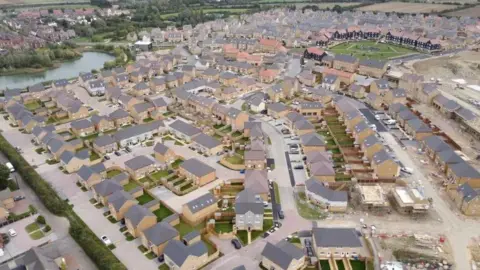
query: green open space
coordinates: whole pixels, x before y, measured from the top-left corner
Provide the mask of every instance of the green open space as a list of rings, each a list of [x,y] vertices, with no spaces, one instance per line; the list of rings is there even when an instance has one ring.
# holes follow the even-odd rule
[[[206,227],[204,222],[203,222],[195,226],[192,226],[188,224],[181,220],[180,219],[180,223],[174,226],[176,228],[180,235],[182,237],[187,234],[195,230],[197,230],[199,231]]]
[[[276,202],[277,204],[280,203],[281,199],[280,198],[280,194],[278,184],[275,182],[273,182],[274,189]]]
[[[132,181],[130,181],[125,185],[123,187],[126,192],[128,192],[136,188],[137,186],[138,188],[138,184]]]
[[[345,270],[345,268],[344,264],[342,260],[336,260],[336,262],[338,270]]]
[[[144,193],[144,194],[136,198],[140,205],[143,205],[155,199],[150,195],[148,193]]]
[[[150,175],[153,179],[157,180],[161,180],[162,177],[165,177],[169,175],[168,170],[162,170],[155,172]]]
[[[31,239],[36,240],[43,238],[45,236],[43,232],[40,230],[38,230],[30,234],[29,235]]]
[[[261,231],[252,231],[251,234],[251,240],[252,242],[256,239],[262,235],[271,228],[272,228],[273,224],[273,220],[269,219],[265,219],[263,222],[263,230]],[[247,231],[246,230],[242,230],[237,232],[237,236],[244,245],[247,245],[248,237]]]
[[[193,183],[190,183],[186,185],[181,187],[180,190],[180,191],[184,191],[187,190],[193,186]]]
[[[100,157],[96,152],[92,151],[91,152],[90,157],[90,161],[93,161],[99,159]]]
[[[108,177],[106,178],[111,178],[121,173],[122,173],[122,171],[114,169],[115,170],[112,170],[108,171],[106,176]]]
[[[350,260],[350,264],[351,264],[353,270],[365,270],[366,268],[366,266],[364,261],[356,260]]]
[[[234,164],[241,165],[239,164],[244,164],[244,159],[241,157],[237,155],[233,155],[225,158],[229,163]]]
[[[320,268],[323,270],[329,270],[331,269],[329,264],[328,260],[320,260]]]
[[[25,227],[25,230],[29,233],[30,233],[39,229],[40,229],[39,225],[35,222],[34,222],[30,224]]]
[[[183,161],[184,160],[180,158],[178,159],[177,159],[171,164],[172,168],[176,169],[177,168],[178,168]]]
[[[395,45],[383,43],[378,43],[374,41],[360,41],[358,42],[346,42],[332,47],[328,49],[331,52],[338,54],[342,54],[351,55],[360,59],[365,59],[386,60],[393,57],[399,57],[408,54],[415,53],[416,51],[411,49]]]
[[[25,106],[28,110],[33,111],[41,107],[43,105],[38,101],[33,101],[35,102],[31,102],[27,104],[25,104]]]
[[[157,217],[157,221],[159,222],[169,216],[173,214],[173,212],[171,210],[166,207],[162,205],[159,206],[161,207],[153,212]]]
[[[306,198],[306,196],[304,192],[298,192],[296,198],[296,204],[298,212],[302,217],[306,219],[313,220],[323,219],[325,216],[325,214],[320,207],[314,205],[309,203]]]
[[[98,133],[94,133],[86,136],[81,137],[81,139],[85,141],[86,140],[91,140],[97,138],[99,134]]]
[[[215,231],[218,233],[225,233],[232,232],[233,230],[233,224],[232,224],[229,222],[225,222],[219,223],[221,222],[216,222],[215,225]]]

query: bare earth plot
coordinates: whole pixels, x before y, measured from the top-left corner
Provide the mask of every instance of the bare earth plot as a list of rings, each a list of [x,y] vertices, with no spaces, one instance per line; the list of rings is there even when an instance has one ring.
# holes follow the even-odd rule
[[[444,15],[451,16],[463,16],[476,17],[480,16],[480,5],[477,6],[465,9],[447,13]]]
[[[401,2],[388,2],[386,3],[375,4],[359,8],[358,10],[365,11],[374,11],[387,12],[410,13],[425,13],[438,12],[458,7],[454,5],[440,4],[413,3]]]

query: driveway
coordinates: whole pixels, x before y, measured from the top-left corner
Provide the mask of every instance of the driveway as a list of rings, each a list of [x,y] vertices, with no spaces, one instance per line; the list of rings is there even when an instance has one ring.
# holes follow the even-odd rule
[[[91,107],[95,110],[99,112],[100,115],[107,115],[117,109],[113,107],[108,107],[106,101],[102,102],[98,101],[101,97],[94,97],[90,96],[86,89],[82,87],[78,84],[74,84],[71,88],[77,98],[85,104]]]

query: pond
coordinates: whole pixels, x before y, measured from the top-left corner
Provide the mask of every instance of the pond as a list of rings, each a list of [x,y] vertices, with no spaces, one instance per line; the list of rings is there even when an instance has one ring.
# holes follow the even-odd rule
[[[67,79],[78,76],[80,72],[89,72],[93,69],[98,69],[102,68],[105,62],[114,60],[115,58],[108,54],[97,52],[84,52],[81,58],[70,62],[63,63],[57,68],[37,73],[19,74],[0,76],[0,89],[25,88],[32,85],[46,81],[62,79]]]

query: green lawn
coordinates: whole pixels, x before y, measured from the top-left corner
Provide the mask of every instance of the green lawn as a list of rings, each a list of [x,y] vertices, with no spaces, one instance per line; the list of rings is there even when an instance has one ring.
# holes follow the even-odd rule
[[[90,161],[93,161],[99,159],[100,157],[96,152],[92,151],[91,152],[90,157]]]
[[[214,246],[209,242],[211,241],[204,241],[205,245],[206,245],[208,250],[208,254],[210,255],[216,252],[216,250]]]
[[[332,47],[327,50],[336,54],[345,54],[354,56],[360,59],[367,59],[386,60],[392,57],[397,57],[411,53],[415,53],[416,51],[406,48],[390,44],[382,43],[377,43],[374,41],[361,41],[357,42],[346,42]]]
[[[306,196],[304,192],[299,192],[298,194],[297,192],[296,204],[298,212],[302,217],[306,219],[313,220],[324,219],[325,215],[321,209],[317,206],[315,206],[311,204],[306,201]]]
[[[265,232],[272,228],[273,224],[273,220],[269,219],[264,219],[263,224],[263,230],[261,231],[252,231],[251,234],[251,240],[252,242],[257,238],[261,236]],[[247,231],[243,230],[237,232],[237,236],[241,241],[244,245],[247,245],[248,238]]]
[[[34,102],[30,102],[32,103],[25,104],[25,106],[28,110],[33,111],[41,107],[42,106],[40,102],[36,101]]]
[[[236,148],[235,151],[235,153],[240,154],[238,155],[244,156],[245,150],[239,149],[241,148]]]
[[[328,260],[320,260],[320,265],[322,270],[329,270],[331,269],[329,264]]]
[[[193,185],[193,183],[189,183],[189,184],[184,186],[179,189],[182,191],[184,191],[192,187]]]
[[[45,236],[44,233],[40,230],[36,231],[35,232],[30,234],[29,236],[34,240],[37,240],[43,238]]]
[[[275,182],[273,182],[274,191],[275,193],[276,203],[280,203],[281,201],[281,200],[278,184]]]
[[[183,146],[184,144],[179,141],[175,141],[174,145],[175,144],[176,145]]]
[[[237,155],[233,155],[233,156],[226,157],[226,159],[229,163],[234,164],[244,164],[244,159],[241,157]]]
[[[40,229],[39,225],[35,222],[34,222],[30,224],[25,227],[25,230],[29,233],[30,233],[39,229]]]
[[[238,131],[235,131],[232,135],[233,137],[237,137],[242,135],[242,133]]]
[[[354,260],[350,260],[350,264],[351,264],[353,270],[366,270],[366,266],[364,261]]]
[[[218,223],[215,223],[215,231],[218,233],[222,232],[225,233],[232,232],[233,230],[233,224],[229,223],[231,222],[220,223],[216,222]]]
[[[217,124],[213,126],[215,129],[220,129],[226,125],[221,124]]]
[[[223,132],[227,132],[227,133],[232,131],[232,127],[230,125],[228,126],[221,131]]]
[[[170,269],[168,265],[164,263],[165,264],[160,265],[158,268],[158,270],[169,270]]]
[[[125,185],[123,187],[126,192],[128,192],[136,188],[137,186],[138,188],[138,184],[132,181],[130,181]]]
[[[108,177],[106,178],[111,178],[123,172],[119,170],[110,170],[111,171],[108,171],[106,176]]]
[[[205,223],[200,223],[200,224],[196,226],[192,226],[182,221],[180,221],[180,223],[173,227],[175,227],[176,228],[180,235],[182,237],[187,234],[195,230],[199,230],[199,231],[205,227]]]
[[[342,260],[336,260],[336,265],[337,263],[338,270],[345,270],[345,268],[344,264]]]
[[[163,137],[163,141],[173,141],[174,140],[171,136],[167,135],[168,136]]]
[[[166,207],[162,205],[159,206],[161,207],[153,212],[157,217],[157,222],[159,222],[165,218],[173,214],[173,212],[171,210]]]
[[[98,133],[94,133],[83,137],[80,138],[85,141],[86,140],[91,140],[97,138],[99,134]]]
[[[183,161],[184,160],[180,158],[176,160],[171,164],[172,168],[176,169],[177,168],[178,168]]]
[[[146,193],[144,193],[144,194],[136,198],[140,205],[143,205],[155,199],[150,195]]]
[[[144,118],[143,122],[146,123],[150,122],[154,120],[154,119],[150,117],[145,119]]]
[[[160,170],[162,171],[158,171],[150,175],[150,176],[156,180],[161,180],[162,177],[165,177],[169,175],[168,170]]]

